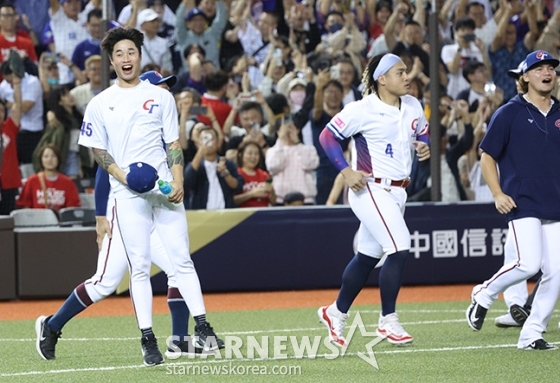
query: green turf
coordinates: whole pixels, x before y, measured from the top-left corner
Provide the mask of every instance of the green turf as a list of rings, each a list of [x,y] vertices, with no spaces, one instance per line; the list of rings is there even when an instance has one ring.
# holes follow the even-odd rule
[[[457,302],[406,304],[399,305],[401,323],[415,338],[414,345],[407,347],[395,347],[384,341],[373,347],[379,369],[375,369],[357,356],[373,338],[365,338],[357,331],[345,356],[329,360],[323,356],[332,352],[322,344],[315,358],[296,359],[290,341],[286,342],[288,359],[274,359],[271,336],[326,336],[326,331],[318,322],[315,309],[270,310],[211,313],[208,316],[219,335],[234,335],[246,340],[249,335],[260,341],[262,336],[270,336],[269,360],[247,360],[247,348],[241,347],[243,360],[231,360],[211,358],[206,360],[182,358],[151,368],[143,367],[138,334],[134,317],[77,318],[65,327],[57,348],[57,361],[42,361],[35,350],[34,321],[0,321],[0,382],[144,382],[165,381],[198,382],[407,382],[544,382],[557,380],[559,351],[545,352],[517,351],[516,346],[519,329],[497,329],[493,323],[494,317],[501,315],[505,307],[500,300],[493,307],[481,332],[476,333],[469,329],[464,318],[464,311],[469,302]],[[373,331],[378,317],[378,306],[354,306],[352,312],[359,311],[368,331]],[[165,338],[171,328],[169,315],[156,315],[154,319],[154,330],[159,337],[160,349],[164,349]],[[559,315],[555,312],[545,338],[552,343],[560,343]],[[259,373],[230,374],[250,369]],[[278,371],[291,371],[286,375],[272,375]],[[220,374],[205,371],[211,367],[219,370]]]

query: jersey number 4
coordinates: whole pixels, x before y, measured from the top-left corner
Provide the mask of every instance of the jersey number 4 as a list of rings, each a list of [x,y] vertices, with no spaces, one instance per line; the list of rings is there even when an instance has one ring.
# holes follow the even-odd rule
[[[392,159],[393,157],[393,151],[392,146],[391,144],[387,144],[387,146],[385,150],[385,154],[391,157]]]
[[[81,126],[81,134],[90,137],[92,134],[92,125],[91,123],[87,123],[84,121]]]

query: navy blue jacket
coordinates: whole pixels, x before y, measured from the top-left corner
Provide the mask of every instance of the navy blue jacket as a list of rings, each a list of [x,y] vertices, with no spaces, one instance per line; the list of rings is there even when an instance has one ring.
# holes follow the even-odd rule
[[[521,96],[517,95],[495,112],[490,122],[488,131],[480,145],[484,152],[491,156],[498,163],[500,175],[500,184],[503,192],[511,197],[517,205],[507,216],[507,221],[511,220],[530,217],[549,220],[560,220],[560,205],[558,201],[560,194],[560,106],[559,101],[553,98],[554,103],[546,117],[533,105],[529,103]]]

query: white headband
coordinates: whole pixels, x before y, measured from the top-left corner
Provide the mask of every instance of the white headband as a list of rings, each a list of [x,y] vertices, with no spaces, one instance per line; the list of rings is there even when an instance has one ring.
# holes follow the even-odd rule
[[[383,75],[389,71],[395,64],[402,61],[399,57],[393,54],[389,53],[383,56],[380,61],[376,69],[373,74],[373,80],[376,81],[379,77],[379,76]]]

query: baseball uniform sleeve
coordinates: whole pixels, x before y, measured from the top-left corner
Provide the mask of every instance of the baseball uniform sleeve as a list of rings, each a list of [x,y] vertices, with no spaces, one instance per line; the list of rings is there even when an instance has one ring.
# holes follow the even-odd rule
[[[422,108],[418,102],[419,113],[420,117],[419,116],[418,124],[416,130],[416,140],[423,142],[424,142],[429,145],[430,144],[429,133],[429,124],[426,118]]]
[[[100,167],[99,166],[96,173],[94,193],[95,203],[96,216],[106,216],[107,207],[109,194],[110,190],[110,185],[109,176],[108,172]]]
[[[168,144],[178,140],[179,136],[179,130],[177,110],[175,102],[173,97],[171,93],[162,89],[164,93],[163,102],[162,118],[163,126],[163,139],[166,144]]]
[[[360,111],[360,106],[364,105],[360,102],[355,102],[349,104],[340,112],[334,116],[326,126],[334,135],[337,139],[341,141],[347,138],[349,138],[358,133],[361,127],[361,119],[363,115]]]
[[[86,109],[81,127],[81,132],[78,144],[89,148],[93,148],[107,150],[108,146],[108,138],[103,121],[101,109],[95,97],[88,105]]]

